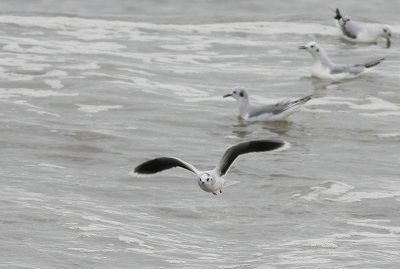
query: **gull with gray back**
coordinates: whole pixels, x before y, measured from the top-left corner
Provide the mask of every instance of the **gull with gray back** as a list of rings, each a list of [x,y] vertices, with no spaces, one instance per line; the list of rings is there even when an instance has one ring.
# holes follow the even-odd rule
[[[379,58],[375,60],[364,62],[366,63],[354,64],[336,64],[332,62],[325,51],[320,45],[315,42],[310,42],[304,46],[300,46],[299,49],[303,49],[309,52],[313,58],[313,64],[311,70],[312,76],[322,79],[335,80],[339,80],[352,78],[356,77],[360,75],[368,69],[381,63],[385,58]]]
[[[250,101],[249,96],[245,89],[240,86],[234,89],[229,93],[223,96],[224,98],[228,97],[232,97],[238,101],[239,105],[239,109],[240,117],[245,120],[254,121],[278,121],[285,120],[289,116],[300,109],[303,105],[311,99],[311,95],[305,97],[297,100],[284,100],[271,104],[256,104]]]
[[[375,24],[370,24],[362,22],[355,21],[341,14],[338,8],[336,8],[336,16],[334,17],[336,25],[341,32],[343,38],[349,41],[357,43],[370,43],[377,44],[380,37],[386,40],[386,47],[389,48],[391,44],[391,38],[392,34],[390,29],[387,25]]]

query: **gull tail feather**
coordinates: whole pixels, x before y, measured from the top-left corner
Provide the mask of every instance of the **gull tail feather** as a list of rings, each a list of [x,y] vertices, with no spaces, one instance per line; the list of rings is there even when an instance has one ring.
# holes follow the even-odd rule
[[[342,17],[342,16],[338,8],[336,8],[335,12],[336,10],[336,17],[335,15],[334,19],[339,21]]]
[[[369,68],[377,65],[381,63],[385,58],[379,58],[381,59],[370,61],[369,62],[362,64],[367,68]]]
[[[312,99],[312,95],[310,95],[305,97],[304,97],[300,99],[294,101],[289,104],[284,110],[285,111],[286,111],[292,108],[297,107],[298,107],[304,104],[310,100]]]

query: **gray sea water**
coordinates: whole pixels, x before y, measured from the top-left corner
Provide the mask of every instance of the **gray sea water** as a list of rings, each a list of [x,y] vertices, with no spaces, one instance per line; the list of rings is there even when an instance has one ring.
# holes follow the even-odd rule
[[[186,1],[180,0],[122,1],[22,1],[2,0],[0,7],[0,268],[400,268],[400,91],[399,87],[400,55],[400,4],[396,1],[338,1],[331,5],[325,1]],[[190,173],[177,169],[144,178],[133,177],[130,172],[136,165],[150,158],[173,155],[192,163],[201,169],[213,168],[228,146],[242,141],[262,138],[282,139],[291,143],[291,148],[280,152],[246,155],[236,161],[227,178],[241,183],[226,188],[221,195],[214,196],[201,190]],[[247,123],[239,121],[236,102],[221,97],[237,85],[243,85],[255,100],[265,102],[314,94],[315,98],[285,123]],[[296,48],[312,40],[319,42],[337,63],[356,62],[378,57],[387,58],[383,63],[359,78],[338,83],[329,83],[310,78],[311,55]],[[374,45],[354,45],[341,40],[334,26],[332,9],[336,5],[353,18],[390,24],[394,33],[393,46],[389,49]]]

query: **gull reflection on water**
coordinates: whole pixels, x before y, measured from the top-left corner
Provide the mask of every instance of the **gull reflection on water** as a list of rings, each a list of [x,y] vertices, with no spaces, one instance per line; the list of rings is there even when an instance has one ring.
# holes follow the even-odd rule
[[[254,132],[259,132],[261,125],[261,129],[266,130],[279,136],[284,135],[290,130],[293,125],[293,123],[289,121],[274,121],[270,122],[266,121],[246,121],[238,117],[238,122],[233,124],[232,125],[232,131],[233,135],[239,138],[250,138]]]

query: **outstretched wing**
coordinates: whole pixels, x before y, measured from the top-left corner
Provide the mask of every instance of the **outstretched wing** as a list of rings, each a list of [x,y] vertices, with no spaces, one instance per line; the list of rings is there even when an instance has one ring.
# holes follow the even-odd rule
[[[225,175],[236,158],[240,155],[248,153],[257,152],[271,151],[280,148],[285,145],[285,142],[277,140],[256,140],[240,143],[231,147],[225,152],[216,169],[218,174],[221,176]]]
[[[198,174],[199,171],[192,165],[177,158],[171,157],[159,157],[161,158],[156,158],[145,162],[137,166],[134,170],[135,173],[140,174],[152,174],[160,172],[164,170],[165,170],[176,167],[180,167],[190,171],[194,173],[194,174]]]

